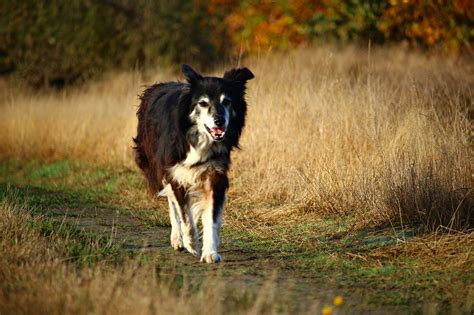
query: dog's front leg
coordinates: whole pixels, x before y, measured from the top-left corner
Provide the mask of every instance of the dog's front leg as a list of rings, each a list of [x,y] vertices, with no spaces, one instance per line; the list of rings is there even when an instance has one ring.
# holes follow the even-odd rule
[[[202,222],[203,228],[203,243],[201,261],[208,263],[215,263],[221,261],[221,257],[217,250],[220,241],[219,238],[219,232],[221,225],[222,216],[225,199],[225,193],[228,186],[228,180],[225,173],[215,172],[208,177],[205,184],[202,204],[203,204]]]

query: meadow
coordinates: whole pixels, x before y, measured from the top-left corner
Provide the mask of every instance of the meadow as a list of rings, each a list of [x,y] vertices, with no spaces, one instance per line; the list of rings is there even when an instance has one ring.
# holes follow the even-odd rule
[[[0,309],[8,313],[28,313],[27,305],[41,304],[44,313],[105,313],[109,303],[93,297],[109,291],[117,312],[154,313],[159,309],[177,313],[206,312],[207,302],[221,305],[217,311],[238,313],[319,312],[337,294],[343,295],[348,304],[346,309],[334,306],[333,312],[367,311],[371,309],[431,313],[468,313],[473,311],[474,278],[472,249],[474,245],[473,153],[472,134],[474,63],[468,59],[428,56],[396,47],[340,48],[323,46],[302,48],[284,53],[263,52],[242,61],[257,77],[248,84],[249,117],[241,141],[241,150],[234,151],[229,196],[224,218],[223,245],[226,250],[255,255],[259,258],[229,272],[232,278],[256,276],[258,268],[269,265],[282,274],[288,272],[320,279],[326,296],[295,308],[261,294],[269,287],[278,287],[270,273],[256,290],[235,297],[235,287],[216,275],[226,271],[226,263],[216,269],[206,269],[205,277],[212,277],[217,285],[174,291],[175,278],[169,279],[169,274],[179,274],[179,266],[162,279],[154,268],[157,259],[142,253],[122,255],[120,238],[103,244],[92,237],[103,237],[82,230],[81,225],[52,225],[46,230],[34,226],[65,221],[66,209],[98,212],[109,208],[136,219],[153,229],[168,228],[166,202],[153,200],[146,192],[144,181],[133,161],[132,138],[135,134],[138,97],[145,85],[183,78],[170,69],[108,73],[100,80],[59,91],[33,92],[6,82],[0,96],[1,133],[0,138],[0,186],[3,194],[2,215],[9,228],[2,228],[1,260],[0,287]],[[64,240],[65,227],[68,238],[83,244],[73,257],[98,257],[91,260],[71,259]],[[56,278],[65,279],[53,294],[37,295]],[[86,297],[88,307],[60,308],[79,296]],[[128,284],[142,306],[129,305],[126,295]],[[170,305],[179,304],[183,309],[154,304],[153,299]],[[219,292],[228,292],[230,299],[222,299]],[[34,281],[39,269],[44,278]],[[210,74],[222,75],[224,69]],[[26,262],[14,268],[17,261]]]

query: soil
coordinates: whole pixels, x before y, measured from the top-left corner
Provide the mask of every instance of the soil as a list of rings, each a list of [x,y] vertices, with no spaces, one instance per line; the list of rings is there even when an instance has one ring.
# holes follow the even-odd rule
[[[164,264],[159,266],[161,273],[178,274],[187,278],[206,279],[210,276],[225,280],[226,288],[255,288],[255,292],[270,291],[263,293],[272,295],[274,300],[282,301],[289,312],[320,309],[325,305],[331,305],[332,298],[342,294],[338,290],[336,284],[299,271],[280,269],[272,256],[266,256],[256,253],[245,252],[240,249],[233,248],[223,239],[220,248],[223,262],[216,264],[209,264],[201,263],[198,258],[185,251],[174,251],[169,242],[170,227],[148,226],[138,219],[108,208],[96,208],[94,209],[58,209],[54,211],[56,215],[63,217],[65,221],[89,233],[94,233],[108,238],[112,237],[116,243],[121,244],[121,249],[125,251],[136,251],[152,252],[163,258]],[[345,302],[339,313],[363,313],[377,311],[372,307],[359,310],[362,300],[354,297],[350,298],[345,294]],[[384,308],[385,314],[388,308]]]
[[[246,252],[226,246],[225,238],[219,250],[224,262],[216,264],[209,264],[201,263],[198,258],[185,251],[178,252],[173,250],[169,241],[170,227],[148,226],[142,223],[139,219],[119,213],[115,210],[103,208],[95,209],[59,209],[54,211],[56,215],[62,216],[66,222],[70,223],[85,231],[107,237],[112,237],[116,243],[121,244],[121,249],[125,251],[142,251],[156,253],[169,263],[160,266],[162,273],[176,273],[188,277],[208,277],[217,276],[225,279],[227,287],[240,288],[244,285],[248,289],[254,288],[258,290],[267,288],[269,282],[274,283],[269,287],[276,288],[278,292],[271,293],[277,298],[283,293],[290,304],[287,308],[296,310],[309,309],[315,305],[328,304],[338,294],[336,289],[331,289],[331,284],[323,283],[313,276],[294,271],[283,270],[276,265],[272,263],[272,257]]]

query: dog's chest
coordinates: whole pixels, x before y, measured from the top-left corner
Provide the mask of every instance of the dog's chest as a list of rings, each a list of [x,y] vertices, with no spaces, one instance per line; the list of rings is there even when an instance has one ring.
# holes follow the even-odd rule
[[[174,181],[178,182],[181,185],[188,188],[199,186],[202,180],[204,173],[213,170],[222,171],[226,168],[225,161],[222,157],[227,151],[224,145],[219,144],[215,145],[211,144],[202,144],[195,147],[191,145],[185,160],[175,165],[170,169],[170,173]]]

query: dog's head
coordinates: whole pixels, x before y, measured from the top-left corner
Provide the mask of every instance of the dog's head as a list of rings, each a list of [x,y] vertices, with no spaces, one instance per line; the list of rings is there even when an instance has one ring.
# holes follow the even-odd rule
[[[224,139],[227,130],[232,120],[237,114],[243,110],[241,106],[245,106],[244,97],[246,86],[246,82],[255,77],[249,69],[245,68],[232,69],[224,74],[223,78],[209,77],[204,77],[187,65],[182,65],[182,71],[190,87],[191,99],[191,106],[189,118],[195,124],[200,132],[207,135],[214,141],[220,141]]]

